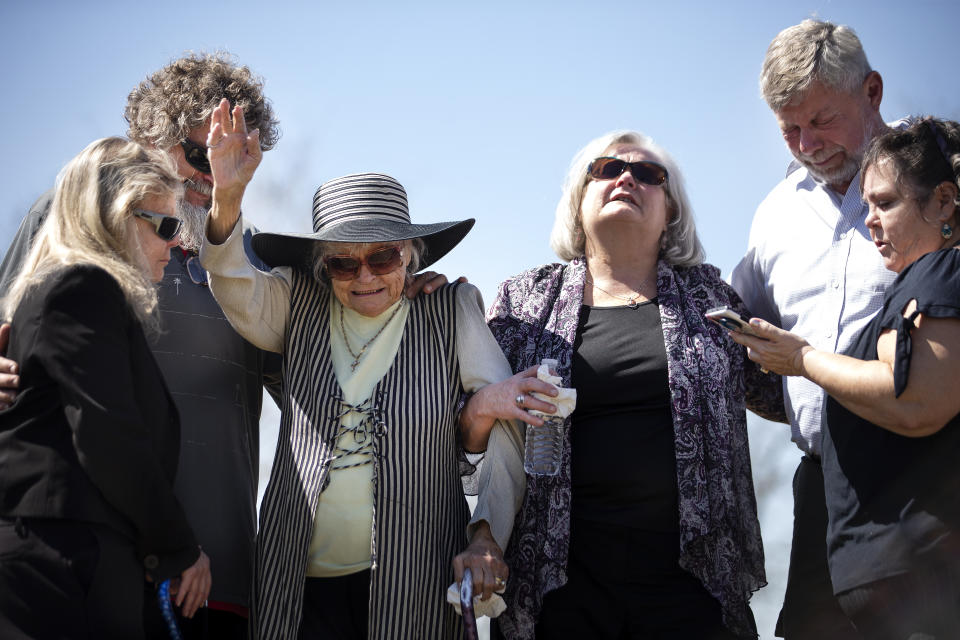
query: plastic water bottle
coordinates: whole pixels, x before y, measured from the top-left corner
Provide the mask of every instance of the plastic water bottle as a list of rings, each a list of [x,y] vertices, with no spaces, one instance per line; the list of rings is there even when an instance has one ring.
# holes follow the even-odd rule
[[[524,456],[524,469],[526,473],[533,475],[554,476],[559,473],[561,459],[563,427],[564,420],[556,416],[541,416],[544,420],[543,426],[526,425],[526,430]],[[547,364],[552,373],[556,371],[557,361],[553,359],[543,359],[542,364]]]

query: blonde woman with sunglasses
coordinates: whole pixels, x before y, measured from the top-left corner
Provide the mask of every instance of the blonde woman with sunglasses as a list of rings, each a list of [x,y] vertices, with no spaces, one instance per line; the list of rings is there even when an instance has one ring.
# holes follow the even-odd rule
[[[143,607],[144,583],[179,579],[174,598],[188,618],[204,603],[211,585],[210,564],[198,545],[172,489],[179,451],[179,419],[146,337],[159,331],[156,288],[182,224],[174,215],[183,186],[167,156],[120,138],[105,138],[91,144],[61,172],[50,213],[4,303],[4,318],[12,322],[8,355],[19,364],[20,393],[10,408],[0,413],[0,617],[0,635],[4,638],[143,638]]]

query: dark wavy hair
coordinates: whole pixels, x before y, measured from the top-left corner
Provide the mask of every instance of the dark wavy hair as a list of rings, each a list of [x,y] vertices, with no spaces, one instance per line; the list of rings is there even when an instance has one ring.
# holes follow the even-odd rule
[[[921,205],[925,205],[938,185],[946,180],[960,188],[960,124],[953,121],[927,117],[916,121],[904,129],[891,129],[876,137],[870,144],[862,161],[860,177],[861,192],[866,168],[888,160],[892,166],[898,187],[905,188],[917,198]]]

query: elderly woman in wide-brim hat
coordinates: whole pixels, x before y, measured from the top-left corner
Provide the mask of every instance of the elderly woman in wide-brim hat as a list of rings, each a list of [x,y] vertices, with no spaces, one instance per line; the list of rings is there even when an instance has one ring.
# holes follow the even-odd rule
[[[388,175],[369,173],[348,175],[322,184],[313,201],[313,234],[260,233],[253,237],[253,250],[274,269],[268,274],[254,269],[245,258],[238,220],[241,195],[260,158],[254,132],[247,136],[242,119],[222,105],[215,113],[209,143],[216,188],[202,261],[211,274],[211,289],[236,330],[259,347],[284,354],[282,418],[275,460],[260,512],[253,627],[260,638],[456,637],[461,625],[443,595],[454,577],[450,562],[463,545],[470,516],[461,483],[458,452],[483,450],[495,423],[492,416],[457,425],[464,394],[509,377],[519,394],[550,389],[532,375],[514,376],[485,325],[478,291],[469,284],[445,286],[409,301],[403,294],[408,275],[447,254],[467,233],[475,221],[411,224],[404,187]],[[473,565],[487,591],[508,572],[498,549]],[[503,523],[490,523],[494,531],[508,531],[514,513],[507,508]],[[523,417],[522,408],[507,406],[500,417]]]

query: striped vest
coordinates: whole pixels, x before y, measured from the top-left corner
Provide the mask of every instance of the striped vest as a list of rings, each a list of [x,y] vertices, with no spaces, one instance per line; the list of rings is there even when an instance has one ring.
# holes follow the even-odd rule
[[[465,528],[469,515],[458,472],[455,409],[461,390],[455,336],[456,287],[448,286],[413,300],[395,360],[375,388],[369,404],[375,427],[373,564],[368,608],[369,638],[459,638],[461,622],[445,600],[445,590],[453,580],[451,560],[466,545]],[[261,508],[251,629],[260,640],[295,638],[300,624],[307,555],[316,507],[325,484],[343,405],[330,354],[328,292],[311,277],[294,270],[291,288],[291,313],[284,354],[282,415],[275,459]]]

